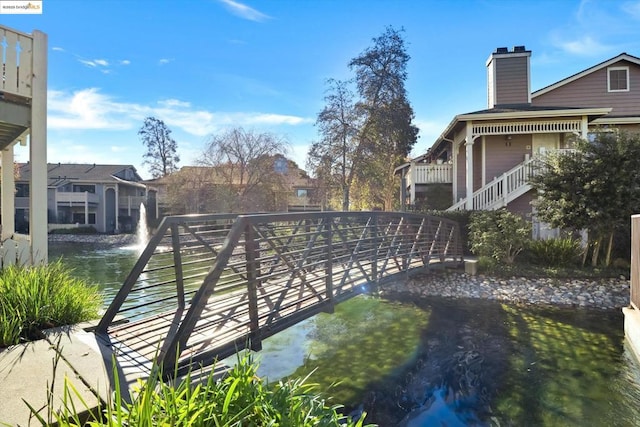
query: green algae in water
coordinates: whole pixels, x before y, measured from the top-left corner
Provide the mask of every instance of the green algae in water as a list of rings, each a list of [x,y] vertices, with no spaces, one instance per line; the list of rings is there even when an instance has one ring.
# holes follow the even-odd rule
[[[636,425],[638,413],[631,410],[628,393],[637,393],[637,386],[621,384],[618,379],[621,373],[620,365],[622,338],[622,323],[619,332],[606,327],[612,324],[610,312],[590,312],[575,310],[571,312],[555,309],[519,309],[503,304],[503,309],[508,316],[509,332],[514,344],[514,351],[509,360],[508,372],[502,393],[497,394],[495,405],[495,418],[505,425],[540,425],[545,426],[568,425],[612,425],[627,426]]]
[[[288,352],[288,357],[302,361],[296,370],[288,374],[291,378],[302,377],[311,374],[309,381],[319,384],[321,390],[327,390],[335,402],[349,405],[359,403],[368,385],[383,379],[402,369],[413,360],[420,344],[420,333],[428,324],[429,312],[415,307],[370,296],[359,296],[336,306],[333,314],[320,314],[306,321],[299,327],[298,337],[306,336],[306,342],[301,347],[294,344],[296,338],[286,337],[286,332],[276,335],[274,342],[265,341],[264,356],[273,348],[281,348],[280,355]],[[277,358],[267,356],[261,360],[262,374],[275,379],[273,364],[278,365]],[[282,343],[289,343],[288,348],[282,348]]]

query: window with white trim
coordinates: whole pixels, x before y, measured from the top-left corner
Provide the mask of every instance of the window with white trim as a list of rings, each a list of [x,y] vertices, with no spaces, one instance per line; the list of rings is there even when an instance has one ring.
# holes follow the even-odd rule
[[[607,69],[608,75],[608,92],[618,92],[629,91],[629,67],[610,67]]]

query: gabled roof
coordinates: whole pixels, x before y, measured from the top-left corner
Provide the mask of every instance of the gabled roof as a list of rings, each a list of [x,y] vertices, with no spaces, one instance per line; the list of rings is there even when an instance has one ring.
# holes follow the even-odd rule
[[[592,73],[607,67],[620,61],[624,60],[640,66],[640,58],[624,53],[617,55],[617,56],[586,69],[582,71],[557,82],[536,91],[532,92],[531,97],[534,98],[537,96],[542,95],[557,88],[565,85]]]
[[[48,186],[58,186],[63,185],[69,182],[114,183],[119,183],[134,184],[142,180],[133,165],[111,165],[89,164],[76,164],[48,163],[47,168]],[[18,165],[19,173],[16,181],[25,181],[30,179],[31,173],[31,163],[22,163]],[[118,177],[119,174],[127,169],[131,169],[134,173],[134,180],[127,180],[122,177]]]
[[[456,115],[434,144],[434,147],[444,140],[450,140],[449,134],[456,129],[459,125],[468,121],[499,120],[505,120],[560,117],[574,117],[587,116],[592,120],[604,116],[610,112],[612,108],[594,108],[539,106],[534,106],[527,104],[508,106],[504,105],[494,108],[482,110]]]
[[[171,180],[181,176],[191,176],[206,180],[212,183],[225,183],[229,177],[224,172],[228,165],[219,165],[217,166],[183,166],[178,170],[167,176],[145,181],[149,185],[161,186],[170,184]],[[287,167],[285,172],[280,174],[283,178],[285,183],[292,188],[308,188],[313,187],[315,180],[307,175],[306,171],[298,167],[296,163],[287,158]],[[239,177],[236,172],[231,175],[235,184],[240,184],[237,181]]]

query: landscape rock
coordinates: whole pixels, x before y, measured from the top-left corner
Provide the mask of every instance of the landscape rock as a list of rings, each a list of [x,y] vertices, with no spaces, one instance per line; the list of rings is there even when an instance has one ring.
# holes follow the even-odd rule
[[[413,275],[406,280],[386,284],[380,288],[382,293],[408,293],[417,297],[438,296],[453,298],[478,298],[522,304],[551,305],[604,309],[619,309],[629,305],[630,295],[630,282],[627,278],[583,279],[562,279],[514,277],[507,279],[498,279],[482,275],[472,276],[457,271],[433,271],[426,273],[420,273]]]

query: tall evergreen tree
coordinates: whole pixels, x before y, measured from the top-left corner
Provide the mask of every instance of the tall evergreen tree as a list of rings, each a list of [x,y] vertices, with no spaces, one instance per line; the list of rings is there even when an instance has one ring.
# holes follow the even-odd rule
[[[418,128],[412,124],[414,113],[408,100],[405,85],[407,74],[406,68],[410,57],[407,52],[401,31],[388,26],[382,35],[373,39],[374,45],[349,62],[349,67],[355,71],[355,78],[360,98],[357,107],[364,118],[359,134],[359,144],[356,151],[354,169],[359,175],[360,183],[369,187],[367,192],[370,196],[370,204],[382,204],[386,210],[392,209],[394,197],[397,191],[393,173],[394,169],[405,160],[417,140]]]
[[[417,139],[418,129],[412,123],[414,116],[413,110],[407,98],[405,83],[407,76],[406,68],[409,58],[401,32],[389,26],[382,35],[373,39],[373,45],[349,62],[349,68],[355,72],[354,81],[359,99],[355,99],[348,82],[329,80],[329,93],[325,98],[326,105],[316,120],[322,140],[313,144],[308,156],[308,164],[314,171],[317,177],[330,178],[328,184],[340,189],[342,210],[348,210],[353,199],[354,186],[363,187],[358,189],[358,207],[384,206],[387,210],[392,209],[397,191],[393,171],[409,154]]]

